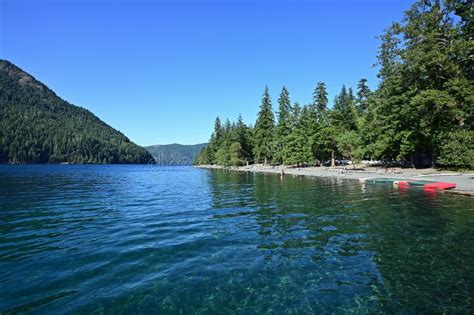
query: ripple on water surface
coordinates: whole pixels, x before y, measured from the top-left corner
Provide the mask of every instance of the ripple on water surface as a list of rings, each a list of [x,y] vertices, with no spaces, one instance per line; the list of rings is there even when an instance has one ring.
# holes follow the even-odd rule
[[[350,312],[403,313],[471,313],[474,309],[474,211],[470,197],[425,195],[422,191],[399,191],[384,185],[362,185],[357,181],[297,177],[201,170],[190,168],[164,168],[148,166],[0,165],[0,312],[87,313],[104,311],[108,313],[263,313],[345,313]]]

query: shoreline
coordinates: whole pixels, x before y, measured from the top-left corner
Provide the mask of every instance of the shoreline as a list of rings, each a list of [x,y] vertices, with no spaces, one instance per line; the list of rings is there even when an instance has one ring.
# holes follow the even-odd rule
[[[266,166],[259,164],[257,165],[235,167],[227,167],[215,165],[201,165],[193,167],[205,169],[219,169],[246,172],[281,174],[282,168],[285,175],[308,176],[329,178],[334,177],[345,179],[351,179],[355,180],[379,178],[390,178],[402,180],[429,180],[436,181],[451,182],[456,184],[456,188],[440,191],[444,193],[450,193],[470,196],[474,196],[474,172],[468,172],[464,173],[448,171],[439,171],[435,169],[408,169],[394,168],[392,172],[387,172],[383,168],[371,167],[352,169],[352,166],[340,167],[314,167],[294,168],[275,166]]]

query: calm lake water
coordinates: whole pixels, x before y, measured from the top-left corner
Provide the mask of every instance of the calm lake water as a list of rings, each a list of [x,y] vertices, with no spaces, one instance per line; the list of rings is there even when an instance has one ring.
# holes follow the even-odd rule
[[[472,198],[445,194],[428,195],[419,190],[399,191],[383,184],[362,186],[356,181],[271,175],[150,166],[4,165],[0,167],[0,313],[157,313],[161,314],[220,313],[258,314],[263,313],[407,313],[472,313],[474,309],[474,204]]]

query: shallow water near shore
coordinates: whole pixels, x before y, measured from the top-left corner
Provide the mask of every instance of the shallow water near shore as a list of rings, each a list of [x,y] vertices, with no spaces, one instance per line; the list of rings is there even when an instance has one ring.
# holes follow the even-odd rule
[[[157,313],[161,314],[192,313],[349,313],[472,313],[474,309],[474,207],[471,197],[425,193],[421,190],[399,191],[388,185],[364,185],[354,180],[245,173],[175,167],[142,166],[58,165],[0,165],[0,313]]]

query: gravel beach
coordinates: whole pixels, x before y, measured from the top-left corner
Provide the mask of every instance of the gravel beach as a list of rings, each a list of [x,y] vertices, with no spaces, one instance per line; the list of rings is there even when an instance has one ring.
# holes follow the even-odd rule
[[[196,167],[210,169],[226,169],[232,171],[239,171],[256,172],[281,174],[282,169],[285,175],[309,176],[324,177],[335,177],[351,179],[367,179],[384,177],[385,178],[394,178],[402,180],[429,180],[455,183],[457,188],[448,190],[445,192],[462,194],[474,196],[474,172],[468,172],[464,173],[460,172],[445,171],[433,169],[410,169],[394,168],[389,169],[373,167],[367,167],[354,169],[352,166],[338,167],[311,167],[293,168],[277,166],[265,166],[261,165],[255,165],[236,167],[225,167],[213,165],[204,165]]]

